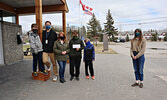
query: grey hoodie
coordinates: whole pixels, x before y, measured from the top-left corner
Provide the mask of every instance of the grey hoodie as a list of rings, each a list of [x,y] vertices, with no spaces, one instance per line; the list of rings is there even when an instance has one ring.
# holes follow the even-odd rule
[[[31,48],[31,52],[37,54],[39,52],[43,51],[42,46],[42,44],[40,38],[38,34],[34,33],[31,31],[29,31],[28,34],[30,44]]]

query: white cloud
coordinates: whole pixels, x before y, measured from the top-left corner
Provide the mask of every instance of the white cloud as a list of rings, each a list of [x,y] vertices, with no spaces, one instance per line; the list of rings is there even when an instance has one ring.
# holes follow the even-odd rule
[[[166,19],[162,17],[167,17],[167,12],[166,10],[167,8],[166,3],[167,5],[167,0],[82,0],[83,3],[88,6],[93,8],[93,12],[94,12],[98,20],[100,20],[102,26],[103,28],[103,24],[106,20],[106,14],[109,8],[115,21],[115,26],[120,29],[120,23],[118,23],[116,22],[125,21],[125,23],[122,23],[122,27],[121,25],[122,30],[133,30],[138,27],[144,29],[142,30],[147,30],[152,28],[156,29],[160,29],[167,28],[167,18]],[[79,7],[79,0],[66,0],[68,5],[69,11],[69,12],[67,15],[67,24],[74,25],[87,25],[88,21],[91,17],[92,16],[87,15],[83,15],[84,12],[82,10],[80,5]],[[53,24],[58,25],[62,25],[62,19],[61,14],[50,14],[48,15],[44,15],[43,17],[43,21],[49,20],[52,21]],[[21,25],[23,25],[23,29],[27,29],[25,27],[33,22],[34,22],[35,18],[32,18],[32,16],[30,17],[20,17],[21,20],[20,21]],[[162,21],[158,23],[143,24],[139,25],[138,24],[128,25],[130,24],[138,22],[139,23],[148,22],[152,22],[155,21]],[[161,22],[164,20],[166,20],[166,22]],[[160,19],[155,19],[155,18],[159,18]]]

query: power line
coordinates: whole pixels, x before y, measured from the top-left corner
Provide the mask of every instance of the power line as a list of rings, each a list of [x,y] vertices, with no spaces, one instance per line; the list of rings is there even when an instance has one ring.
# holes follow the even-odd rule
[[[125,19],[132,18],[136,18],[136,16],[140,17],[145,16],[151,16],[152,13],[148,13],[146,14],[140,14],[133,16],[128,16],[123,18]],[[165,17],[167,16],[165,15],[164,15]],[[117,16],[116,18],[118,18]]]
[[[167,20],[164,20],[160,21],[156,21],[144,22],[138,23],[126,24],[119,24],[119,26],[122,25],[134,25],[139,24],[137,25],[145,24],[156,23],[160,23],[164,22],[162,23],[167,23]],[[117,24],[116,26],[118,26]]]
[[[146,21],[149,20],[147,21],[152,20],[156,20],[163,19],[167,19],[167,15],[166,17],[161,17],[149,19],[142,19],[141,21]],[[118,23],[124,23],[131,22],[138,21],[140,20],[131,20],[131,21],[119,22],[115,22]]]
[[[163,21],[158,21],[146,22],[140,23],[142,24],[146,24],[153,23],[166,22],[167,22],[167,20],[161,20]]]

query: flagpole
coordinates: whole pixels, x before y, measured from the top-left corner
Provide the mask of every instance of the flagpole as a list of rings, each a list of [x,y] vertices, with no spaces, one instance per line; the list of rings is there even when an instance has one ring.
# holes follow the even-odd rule
[[[86,13],[87,15],[91,15],[91,16],[93,15],[91,11],[94,9],[84,5],[81,0],[79,0],[79,19],[80,21],[79,22],[82,27],[83,22],[82,22],[83,17],[86,17],[84,16]],[[81,16],[81,13],[80,13],[80,5],[82,5],[82,9],[84,11],[83,15]],[[81,18],[82,17],[82,19]],[[81,19],[81,20],[80,19]],[[87,36],[87,35],[86,36]]]
[[[81,2],[83,1],[79,0],[79,20],[80,20],[79,24],[80,26],[79,27],[82,27],[82,22],[81,17],[83,20],[83,15],[81,16],[80,4],[81,5],[83,4]],[[82,33],[80,35],[82,38]],[[78,28],[78,29],[79,29],[80,28]],[[81,30],[81,32],[82,32],[82,31]]]
[[[80,0],[79,1],[79,21],[82,21],[80,19]],[[78,32],[80,35],[79,30],[79,25],[78,28]],[[80,23],[81,23],[82,22],[80,22]]]
[[[86,33],[83,34],[85,34],[86,34],[86,35],[84,35],[86,39],[87,37],[87,32],[87,27],[85,27],[86,31]],[[85,19],[85,14],[83,14],[83,18]]]

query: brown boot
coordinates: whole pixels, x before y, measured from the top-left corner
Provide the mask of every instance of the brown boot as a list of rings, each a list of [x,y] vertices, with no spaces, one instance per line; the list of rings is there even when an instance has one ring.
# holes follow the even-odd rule
[[[143,83],[140,83],[139,87],[142,88],[143,88]]]
[[[139,83],[135,83],[130,86],[134,87],[139,86]]]

